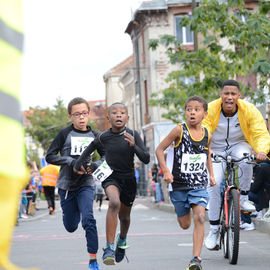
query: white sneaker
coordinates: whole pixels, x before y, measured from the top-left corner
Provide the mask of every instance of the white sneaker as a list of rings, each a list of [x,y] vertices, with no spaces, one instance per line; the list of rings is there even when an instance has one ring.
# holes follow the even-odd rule
[[[240,226],[242,230],[249,231],[256,229],[255,228],[254,224],[252,221],[249,225],[249,223],[241,223],[241,226]]]
[[[219,229],[210,229],[210,231],[206,239],[205,240],[204,245],[205,243],[206,248],[211,250],[215,248],[217,244],[217,242],[219,235]]]
[[[257,211],[253,212],[250,216],[258,219],[261,219],[263,216],[262,209],[261,211]]]
[[[262,219],[265,220],[269,221],[268,220],[270,221],[270,207],[268,210],[264,215]]]
[[[252,202],[247,199],[249,198],[245,197],[241,197],[240,200],[240,204],[242,212],[243,211],[251,212],[255,212],[256,210],[256,209]]]

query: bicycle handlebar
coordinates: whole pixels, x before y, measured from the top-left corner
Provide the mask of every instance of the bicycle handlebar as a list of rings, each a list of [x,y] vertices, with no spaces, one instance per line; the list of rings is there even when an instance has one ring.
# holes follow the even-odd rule
[[[215,160],[213,161],[217,163],[221,162],[220,158],[227,162],[228,163],[236,163],[246,159],[248,163],[249,162],[253,164],[252,160],[253,161],[257,159],[256,158],[255,155],[247,153],[244,153],[242,158],[236,159],[229,155],[225,157],[221,155],[217,154],[212,154],[212,158]]]

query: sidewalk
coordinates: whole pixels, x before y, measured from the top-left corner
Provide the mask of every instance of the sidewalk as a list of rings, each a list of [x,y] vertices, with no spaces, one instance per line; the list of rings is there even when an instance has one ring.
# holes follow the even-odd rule
[[[161,210],[170,212],[175,213],[175,211],[173,205],[170,203],[154,203],[154,201],[153,197],[147,197],[149,202],[147,205],[155,208]],[[270,234],[270,221],[267,221],[260,219],[253,218],[252,220],[255,226],[255,229],[260,232],[268,234]],[[208,222],[208,213],[206,210],[206,219]]]
[[[35,220],[40,219],[44,217],[49,215],[48,205],[46,200],[37,200],[36,205],[36,210],[34,215],[28,215],[28,218],[21,218],[17,221],[20,222],[18,223],[31,221]],[[60,202],[61,201],[57,200],[55,202],[55,210],[56,214],[61,211]]]

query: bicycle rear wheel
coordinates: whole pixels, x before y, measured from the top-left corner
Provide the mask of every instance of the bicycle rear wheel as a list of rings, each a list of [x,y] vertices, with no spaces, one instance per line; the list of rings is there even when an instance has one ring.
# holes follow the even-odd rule
[[[239,201],[239,197],[238,193],[236,189],[231,189],[229,195],[228,219],[227,241],[228,249],[228,256],[230,264],[236,264],[238,259],[239,248],[240,228],[240,214]]]

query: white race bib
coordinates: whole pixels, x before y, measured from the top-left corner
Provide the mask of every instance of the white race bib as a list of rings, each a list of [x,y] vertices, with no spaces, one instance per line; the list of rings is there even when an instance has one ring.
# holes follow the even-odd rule
[[[71,137],[71,155],[81,155],[82,153],[87,147],[94,139],[95,138],[85,137]]]
[[[98,181],[99,181],[103,182],[107,177],[111,175],[113,171],[109,166],[106,161],[106,159],[92,174],[93,177]]]
[[[184,173],[199,173],[203,172],[206,168],[206,154],[193,154],[183,153],[182,157],[181,168],[181,172]]]

